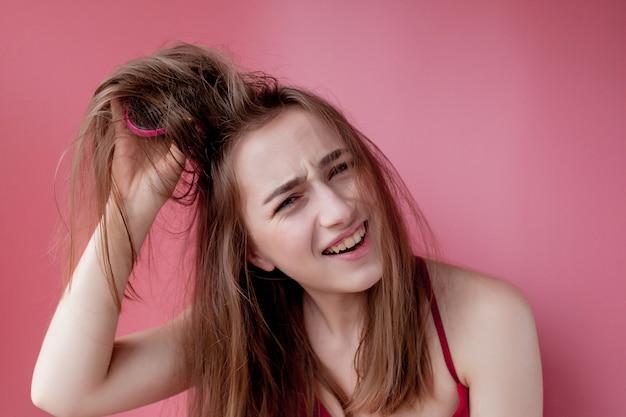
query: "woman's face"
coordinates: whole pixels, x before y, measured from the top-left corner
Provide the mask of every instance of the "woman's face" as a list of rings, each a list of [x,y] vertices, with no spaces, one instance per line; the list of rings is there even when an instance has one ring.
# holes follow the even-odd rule
[[[308,291],[327,293],[352,293],[366,290],[378,281],[382,274],[382,263],[379,249],[369,235],[370,223],[364,201],[357,195],[355,183],[356,172],[351,165],[352,159],[339,135],[314,116],[299,108],[289,108],[262,127],[246,134],[236,146],[233,155],[238,184],[241,188],[245,223],[249,233],[248,261],[269,272],[276,267],[295,280]],[[358,242],[354,250],[344,255],[328,255],[322,253],[346,234],[352,235]],[[275,191],[288,181],[300,177],[302,181],[282,191]],[[349,232],[362,230],[367,219],[367,232],[363,238]],[[355,242],[344,243],[344,250]]]

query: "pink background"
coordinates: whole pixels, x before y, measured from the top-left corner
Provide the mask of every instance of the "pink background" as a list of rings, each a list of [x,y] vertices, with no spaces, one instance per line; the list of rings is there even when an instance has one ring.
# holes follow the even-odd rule
[[[443,244],[447,260],[510,281],[523,290],[535,311],[543,358],[546,416],[624,416],[623,397],[626,391],[626,9],[624,1],[521,1],[435,2],[318,2],[302,5],[292,1],[256,2],[187,2],[178,6],[162,1],[56,2],[4,2],[0,16],[0,103],[2,195],[0,206],[0,310],[0,323],[3,335],[0,345],[0,416],[45,416],[30,403],[29,391],[32,369],[60,291],[59,264],[47,254],[57,216],[54,198],[54,172],[59,157],[75,134],[87,102],[96,85],[120,63],[155,50],[165,42],[177,39],[227,47],[240,64],[250,69],[262,69],[322,93],[344,109],[353,122],[378,143],[403,175]],[[177,280],[168,273],[177,245],[172,239],[153,241],[158,260],[150,277],[138,274],[144,303],[126,302],[120,324],[120,334],[159,324],[173,314]],[[182,416],[171,401],[119,414],[126,416]]]

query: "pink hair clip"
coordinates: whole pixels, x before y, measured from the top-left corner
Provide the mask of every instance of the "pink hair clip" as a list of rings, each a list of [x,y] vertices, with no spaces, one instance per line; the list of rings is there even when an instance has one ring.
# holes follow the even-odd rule
[[[131,120],[129,116],[128,109],[124,109],[124,119],[126,123],[127,128],[134,134],[138,136],[147,138],[154,137],[165,134],[165,128],[148,129],[142,128],[138,126]]]

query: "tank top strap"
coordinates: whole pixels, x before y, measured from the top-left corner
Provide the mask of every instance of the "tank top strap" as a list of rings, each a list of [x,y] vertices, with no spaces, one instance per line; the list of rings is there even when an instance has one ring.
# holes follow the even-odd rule
[[[431,311],[444,357],[446,365],[452,377],[457,384],[461,384],[456,372],[445,333],[438,306],[434,293],[432,289],[431,280],[425,263],[423,259],[419,257],[417,257],[425,279],[425,287],[427,292],[427,296],[431,299]]]

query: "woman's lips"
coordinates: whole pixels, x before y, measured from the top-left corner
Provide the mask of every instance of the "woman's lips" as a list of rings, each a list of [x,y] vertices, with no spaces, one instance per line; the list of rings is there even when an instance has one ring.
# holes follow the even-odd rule
[[[362,222],[361,222],[356,226],[349,232],[347,232],[340,237],[334,240],[331,244],[327,245],[323,251],[321,252],[325,252],[329,250],[330,250],[331,247],[336,245],[338,244],[348,237],[352,236],[358,230],[365,224],[366,224],[367,220],[366,220]]]
[[[361,241],[352,247],[350,251],[336,254],[337,253],[321,253],[325,256],[340,257],[344,259],[355,259],[359,258],[365,254],[369,245],[369,240],[368,225],[366,220],[363,225],[365,229],[365,233]]]

